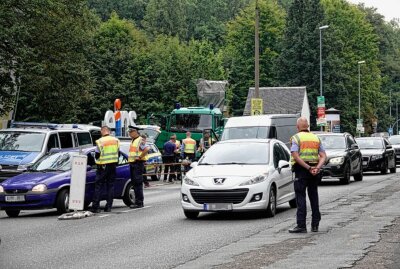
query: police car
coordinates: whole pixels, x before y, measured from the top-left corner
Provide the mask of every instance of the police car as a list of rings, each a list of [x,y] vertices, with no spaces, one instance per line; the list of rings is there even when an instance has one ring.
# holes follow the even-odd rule
[[[0,182],[10,177],[20,174],[37,161],[41,157],[54,148],[75,148],[85,146],[92,146],[95,140],[93,137],[99,137],[100,131],[100,127],[85,125],[65,125],[53,124],[31,123],[13,123],[12,128],[0,130]]]

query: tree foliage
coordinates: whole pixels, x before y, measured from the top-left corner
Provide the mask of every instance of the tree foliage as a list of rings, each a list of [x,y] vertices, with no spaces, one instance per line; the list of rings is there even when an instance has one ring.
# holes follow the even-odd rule
[[[233,115],[242,115],[249,87],[254,87],[254,56],[255,6],[254,4],[244,9],[234,20],[228,24],[228,29],[224,51],[224,55],[225,65],[228,71],[229,75],[228,79],[231,85],[233,93],[232,108]],[[275,68],[274,67],[275,61],[279,54],[280,50],[279,44],[280,44],[283,34],[285,22],[285,13],[274,1],[259,1],[260,19],[259,27],[260,49],[260,86],[270,86],[276,84]]]

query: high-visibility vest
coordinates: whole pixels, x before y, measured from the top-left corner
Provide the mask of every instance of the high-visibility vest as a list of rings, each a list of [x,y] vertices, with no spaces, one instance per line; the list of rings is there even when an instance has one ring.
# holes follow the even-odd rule
[[[116,138],[108,135],[108,136],[101,137],[101,138],[96,141],[96,144],[100,152],[100,157],[96,160],[96,164],[102,165],[112,163],[118,163],[119,144],[119,140]]]
[[[195,153],[196,141],[194,139],[190,138],[187,138],[183,140],[184,148],[184,153],[193,154]]]
[[[181,146],[180,141],[176,140],[178,141],[175,141],[176,149],[178,154],[180,152],[180,148]]]
[[[135,159],[137,156],[141,156],[141,155],[143,151],[140,148],[141,142],[142,144],[142,138],[140,137],[136,137],[138,138],[133,139],[130,146],[128,158],[128,162],[134,162],[137,160]],[[147,154],[142,158],[139,160],[143,161],[147,161],[148,159],[148,154]]]
[[[299,157],[304,161],[310,164],[317,164],[319,159],[318,150],[319,152],[320,143],[321,143],[319,138],[315,134],[308,132],[299,132],[299,133],[295,135],[291,138],[291,142],[294,141],[299,147]],[[295,161],[293,157],[291,157],[291,162],[293,166],[295,162]]]

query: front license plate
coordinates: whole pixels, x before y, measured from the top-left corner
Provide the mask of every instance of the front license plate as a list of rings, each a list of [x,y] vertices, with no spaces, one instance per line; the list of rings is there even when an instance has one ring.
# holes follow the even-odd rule
[[[209,211],[231,211],[232,209],[233,208],[231,203],[214,203],[210,204],[203,204],[204,210]]]
[[[8,202],[20,202],[25,201],[25,196],[23,195],[20,195],[16,196],[5,196],[5,201]]]
[[[363,161],[363,166],[365,166],[369,163],[367,161]]]

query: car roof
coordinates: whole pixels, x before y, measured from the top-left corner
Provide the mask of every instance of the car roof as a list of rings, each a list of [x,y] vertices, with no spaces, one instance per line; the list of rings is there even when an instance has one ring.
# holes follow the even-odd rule
[[[253,139],[234,139],[226,140],[218,142],[218,144],[236,143],[269,143],[275,140],[277,141],[279,140],[273,139],[260,139],[254,138],[256,139],[251,138]]]
[[[323,132],[311,132],[319,136],[337,136],[352,135],[349,133],[339,133]]]
[[[40,133],[59,132],[83,132],[87,133],[88,131],[86,130],[74,128],[72,129],[67,128],[55,129],[51,129],[35,128],[30,127],[26,128],[9,128],[0,130],[0,132],[16,132],[35,133]]]
[[[374,139],[378,139],[382,140],[385,138],[383,137],[378,136],[376,137],[357,137],[356,140],[365,140]]]

